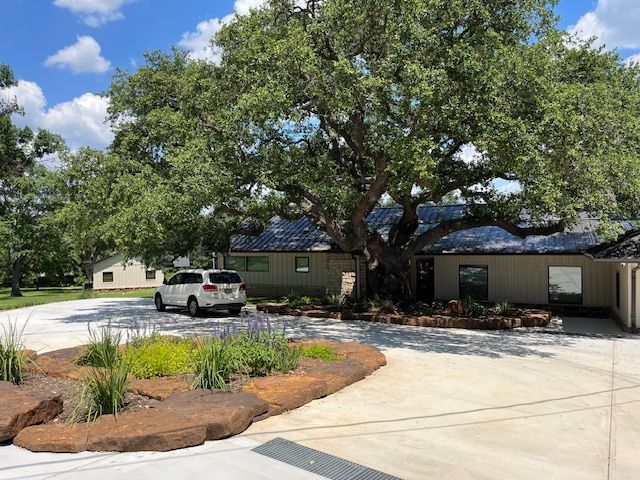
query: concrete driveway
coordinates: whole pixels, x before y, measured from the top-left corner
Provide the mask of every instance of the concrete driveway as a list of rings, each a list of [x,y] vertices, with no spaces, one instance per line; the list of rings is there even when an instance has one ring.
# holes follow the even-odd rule
[[[403,478],[504,479],[640,479],[640,337],[591,337],[517,332],[473,332],[296,318],[273,318],[275,327],[286,325],[290,335],[347,339],[369,343],[383,349],[389,364],[369,377],[325,399],[317,400],[297,410],[253,424],[242,436],[172,453],[51,455],[29,453],[13,447],[0,447],[0,478],[98,478],[125,473],[143,478],[209,478],[220,470],[221,478],[317,478],[249,451],[251,446],[279,436]],[[21,323],[30,318],[26,328],[28,346],[44,350],[83,343],[87,336],[87,322],[127,326],[153,324],[163,333],[194,334],[211,331],[230,319],[222,315],[193,319],[178,312],[156,313],[149,300],[124,299],[76,301],[8,312],[8,316]]]

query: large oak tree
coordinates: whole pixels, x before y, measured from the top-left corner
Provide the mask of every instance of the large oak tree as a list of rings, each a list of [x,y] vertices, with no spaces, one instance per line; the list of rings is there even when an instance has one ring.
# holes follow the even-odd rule
[[[264,7],[229,22],[213,40],[221,62],[190,61],[183,53],[149,55],[147,64],[131,75],[120,71],[111,88],[111,115],[118,130],[113,149],[126,161],[128,181],[146,186],[146,206],[125,205],[123,219],[135,212],[149,235],[127,232],[139,250],[164,247],[155,232],[172,231],[168,244],[193,240],[199,219],[225,219],[226,232],[242,225],[241,219],[293,208],[327,233],[346,252],[361,252],[366,256],[371,293],[398,298],[411,297],[408,274],[411,256],[451,232],[492,224],[519,236],[555,233],[576,222],[584,210],[608,219],[612,215],[638,216],[640,187],[640,69],[623,64],[619,56],[570,39],[557,29],[550,0],[341,0],[272,0]],[[445,220],[427,231],[420,224],[416,208],[422,203],[437,204],[455,191],[469,206],[465,219]],[[391,198],[403,212],[387,233],[373,230],[365,219],[381,200]],[[518,188],[507,195],[496,188],[496,180],[517,182]]]

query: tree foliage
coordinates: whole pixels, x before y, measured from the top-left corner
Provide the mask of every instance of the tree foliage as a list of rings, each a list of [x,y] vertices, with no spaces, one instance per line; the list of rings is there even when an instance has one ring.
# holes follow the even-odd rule
[[[15,99],[3,96],[0,102],[0,262],[11,271],[12,281],[12,295],[20,295],[20,281],[25,269],[30,266],[38,266],[42,271],[64,263],[53,260],[52,255],[60,255],[60,231],[54,219],[53,213],[59,204],[54,175],[36,162],[44,156],[64,150],[64,142],[60,137],[45,130],[39,130],[36,134],[28,127],[18,127],[12,121],[11,116],[22,112]],[[0,64],[0,89],[15,85],[15,79],[11,69],[6,65]]]
[[[193,239],[215,238],[214,231],[237,231],[246,216],[261,218],[275,211],[298,211],[331,236],[344,251],[365,254],[373,292],[394,297],[410,297],[408,270],[411,256],[450,232],[494,224],[516,235],[551,234],[575,223],[584,210],[608,219],[611,215],[638,216],[640,185],[640,69],[625,65],[618,56],[569,39],[557,29],[551,2],[544,0],[322,0],[272,0],[264,7],[231,22],[213,39],[222,56],[219,64],[190,60],[182,53],[148,55],[147,64],[131,75],[120,71],[111,88],[111,116],[118,130],[113,150],[127,160],[124,182],[140,193],[139,202],[128,202],[116,222],[120,236],[131,241],[134,251],[183,249]],[[420,225],[417,210],[421,203],[439,203],[455,194],[469,205],[465,218],[445,220],[427,231]],[[401,208],[401,214],[385,234],[369,228],[366,217],[386,195]],[[520,189],[507,195],[496,188],[496,179],[517,182]],[[472,145],[475,152],[471,160],[461,153]]]

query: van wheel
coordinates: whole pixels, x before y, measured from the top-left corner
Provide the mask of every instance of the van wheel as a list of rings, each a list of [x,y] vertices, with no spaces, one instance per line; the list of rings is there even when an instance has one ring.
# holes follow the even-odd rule
[[[190,316],[194,317],[198,315],[199,311],[199,307],[196,298],[192,297],[190,297],[188,301],[187,307],[189,312]]]
[[[241,308],[232,308],[234,309],[229,309],[229,313],[234,316],[236,316],[240,314],[241,312]]]
[[[165,311],[166,307],[163,302],[160,294],[156,294],[155,299],[155,304],[157,311],[161,312]]]

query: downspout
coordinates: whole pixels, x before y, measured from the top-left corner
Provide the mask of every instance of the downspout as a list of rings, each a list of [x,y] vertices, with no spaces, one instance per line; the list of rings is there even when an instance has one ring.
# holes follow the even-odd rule
[[[638,303],[637,294],[637,272],[640,271],[640,263],[636,263],[636,268],[632,269],[631,276],[631,329],[632,333],[637,333],[637,307]]]

